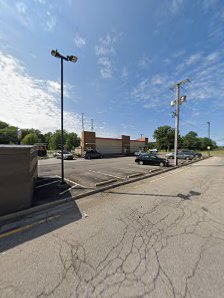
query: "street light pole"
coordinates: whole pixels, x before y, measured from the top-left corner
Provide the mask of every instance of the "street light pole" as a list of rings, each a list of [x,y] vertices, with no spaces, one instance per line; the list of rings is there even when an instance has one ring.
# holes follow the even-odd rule
[[[210,122],[207,122],[208,126],[208,137],[210,140]]]
[[[178,142],[179,126],[179,105],[180,89],[180,85],[178,84],[176,84],[176,112],[175,117],[176,115],[175,120],[175,139],[174,156],[174,164],[175,166],[178,165],[178,161],[177,157],[178,151]]]
[[[176,92],[176,99],[173,101],[171,101],[171,106],[175,106],[176,107],[175,116],[175,131],[174,156],[174,165],[177,166],[178,164],[178,160],[177,156],[178,152],[178,143],[179,127],[179,123],[180,105],[186,100],[186,96],[184,96],[180,97],[180,87],[186,83],[191,81],[188,78],[177,83],[173,86],[172,85],[172,90],[175,86]]]
[[[51,53],[51,55],[57,58],[60,58],[61,62],[61,184],[64,184],[64,161],[63,157],[64,153],[64,137],[63,120],[63,60],[70,61],[74,63],[76,63],[78,59],[76,56],[71,55],[66,57],[62,55],[56,50],[52,50]]]
[[[64,184],[64,160],[63,156],[64,152],[64,137],[63,120],[63,59],[61,56],[61,184]]]
[[[93,126],[93,119],[91,119],[91,129],[92,133],[94,129]]]

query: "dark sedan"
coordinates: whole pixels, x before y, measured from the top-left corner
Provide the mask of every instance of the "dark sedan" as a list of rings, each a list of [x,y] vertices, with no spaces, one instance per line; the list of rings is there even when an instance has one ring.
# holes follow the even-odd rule
[[[82,155],[85,159],[90,159],[99,158],[103,158],[103,155],[99,152],[98,152],[95,150],[86,150],[88,151],[84,151]]]
[[[141,165],[158,165],[162,167],[167,166],[169,166],[169,161],[167,159],[161,158],[153,154],[143,154],[139,156],[135,159],[135,162]]]

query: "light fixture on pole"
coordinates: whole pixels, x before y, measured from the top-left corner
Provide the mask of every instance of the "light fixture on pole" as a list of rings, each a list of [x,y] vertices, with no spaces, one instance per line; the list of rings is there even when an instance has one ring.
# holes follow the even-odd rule
[[[52,50],[51,53],[51,55],[57,58],[61,59],[61,184],[64,184],[64,161],[63,157],[64,149],[64,140],[63,123],[63,60],[69,61],[75,63],[77,62],[78,58],[75,56],[74,55],[66,56],[61,55],[57,50]]]
[[[176,99],[172,101],[171,102],[171,106],[175,106],[176,108],[174,115],[175,115],[175,131],[174,150],[174,165],[177,166],[178,164],[177,153],[178,155],[178,144],[179,126],[179,121],[180,105],[184,102],[186,101],[186,96],[181,96],[180,98],[180,90],[181,86],[190,81],[189,79],[185,79],[185,80],[179,82],[174,85],[174,87],[176,90]]]

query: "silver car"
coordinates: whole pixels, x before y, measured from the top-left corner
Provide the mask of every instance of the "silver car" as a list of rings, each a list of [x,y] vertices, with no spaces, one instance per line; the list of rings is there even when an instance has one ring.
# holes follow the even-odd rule
[[[70,152],[66,150],[64,150],[63,153],[63,159],[66,160],[72,160],[73,158],[73,154]],[[58,151],[56,155],[57,160],[58,159],[61,158],[61,151]]]

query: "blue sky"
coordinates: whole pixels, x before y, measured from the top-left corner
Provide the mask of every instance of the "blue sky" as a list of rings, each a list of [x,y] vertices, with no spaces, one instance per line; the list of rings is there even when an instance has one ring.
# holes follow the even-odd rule
[[[52,131],[60,128],[60,60],[49,55],[53,48],[65,55],[75,54],[78,58],[77,64],[64,62],[64,128],[81,134],[81,114],[84,113],[84,123],[86,131],[91,129],[91,119],[94,119],[94,126],[97,136],[118,137],[122,134],[130,135],[132,139],[139,138],[141,134],[152,139],[153,132],[158,126],[167,125],[174,127],[173,109],[169,102],[175,98],[175,91],[170,90],[171,85],[190,77],[191,83],[186,84],[181,91],[181,95],[187,95],[187,101],[181,106],[180,125],[181,136],[192,130],[197,132],[199,136],[204,137],[208,135],[207,121],[211,121],[211,137],[219,144],[224,144],[224,36],[223,32],[224,20],[224,0],[106,0],[66,0],[62,1],[38,0],[20,1],[0,0],[0,120],[23,128],[28,127],[38,128],[43,132]]]

